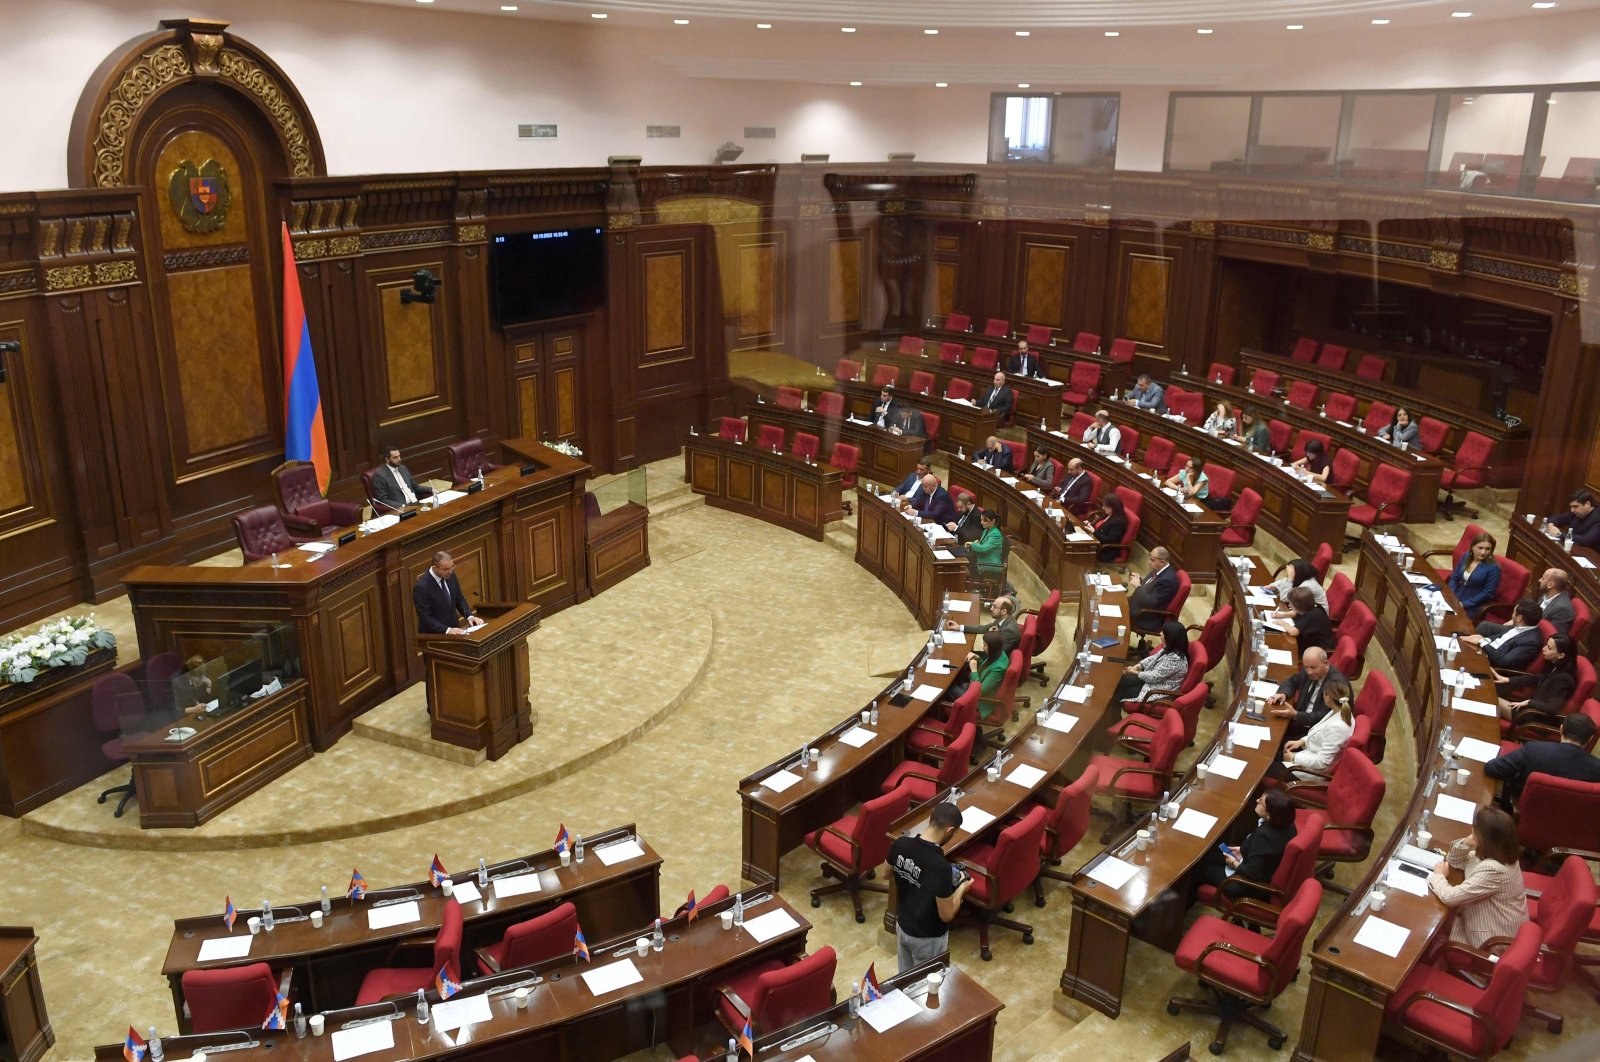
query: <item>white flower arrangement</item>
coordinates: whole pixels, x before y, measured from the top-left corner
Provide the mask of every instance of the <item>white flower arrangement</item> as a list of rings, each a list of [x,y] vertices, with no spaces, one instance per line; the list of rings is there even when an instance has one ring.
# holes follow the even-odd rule
[[[16,684],[31,683],[46,669],[82,666],[90,653],[96,650],[116,647],[115,634],[97,623],[94,614],[84,617],[69,617],[43,624],[32,634],[13,634],[0,640],[0,681]]]
[[[543,445],[569,457],[581,459],[584,452],[571,442],[566,440],[543,441]]]

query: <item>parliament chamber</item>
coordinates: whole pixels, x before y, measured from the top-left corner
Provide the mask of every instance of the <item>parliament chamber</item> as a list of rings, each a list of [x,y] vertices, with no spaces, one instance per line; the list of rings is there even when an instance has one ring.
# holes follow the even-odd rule
[[[1355,1059],[1600,1058],[1600,693],[1600,301],[1600,176],[1580,73],[1503,86],[1392,90],[1328,60],[1338,91],[1244,64],[1268,30],[1252,4],[1218,4],[1218,23],[1131,3],[1170,34],[1137,69],[1105,50],[1129,25],[1039,0],[981,26],[956,4],[773,5],[778,29],[735,30],[718,5],[292,0],[272,16],[228,0],[216,14],[76,0],[54,15],[0,0],[16,29],[0,60],[62,48],[32,107],[18,73],[0,193],[0,884],[6,894],[0,1058],[761,1060]],[[769,90],[831,154],[743,162],[733,139],[699,162],[700,128],[654,125],[679,112],[766,115]],[[515,102],[516,142],[473,152],[474,113],[597,70],[595,90]],[[1075,40],[1103,73],[1033,50],[1034,88],[995,65],[999,48]],[[1415,4],[1337,2],[1335,51]],[[1496,56],[1491,29],[1525,23],[1424,8]],[[1193,51],[1196,25],[1241,64],[1151,69]],[[1600,44],[1600,5],[1568,4],[1572,41]],[[646,141],[604,122],[610,93],[618,113],[650,115]],[[829,92],[845,55],[870,84]],[[924,89],[934,55],[961,73]]]

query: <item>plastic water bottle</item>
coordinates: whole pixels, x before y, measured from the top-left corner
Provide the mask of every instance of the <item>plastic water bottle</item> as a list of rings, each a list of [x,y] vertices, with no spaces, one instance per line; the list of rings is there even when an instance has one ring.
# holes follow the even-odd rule
[[[904,687],[908,695],[915,687],[915,670],[914,666],[908,666]]]
[[[480,890],[487,888],[489,877],[484,857],[480,857],[478,864],[477,880]]]
[[[727,1043],[727,1051],[725,1056],[726,1062],[738,1062],[738,1055],[739,1049],[736,1039],[730,1038]]]
[[[321,886],[321,897],[320,904],[322,913],[326,916],[331,913],[331,901],[328,888],[325,884]]]
[[[1161,799],[1158,805],[1158,818],[1163,819],[1167,817],[1167,810],[1170,799],[1170,791],[1165,789],[1162,793]]]
[[[1425,807],[1418,820],[1417,827],[1419,831],[1429,831],[1430,812]]]
[[[303,1039],[307,1036],[307,1020],[302,1011],[302,1005],[299,1001],[294,1004],[294,1010],[293,1025],[296,1038]]]
[[[861,1007],[861,996],[859,985],[855,985],[852,989],[848,1004],[848,1013],[851,1020],[855,1019],[859,1012]]]
[[[416,999],[416,1019],[418,1024],[424,1026],[428,1025],[430,1020],[430,1007],[426,998],[424,989],[418,988]]]
[[[574,858],[575,862],[580,863],[584,862],[585,852],[583,839],[581,835],[575,835],[574,848]]]
[[[742,899],[742,892],[736,894],[735,904],[733,910],[733,921],[736,928],[742,927],[744,920],[744,907]]]
[[[664,950],[665,938],[661,917],[656,917],[653,932],[651,938],[651,947],[653,951],[658,953]]]
[[[1453,731],[1452,725],[1447,725],[1441,730],[1439,746],[1442,749],[1451,743]]]
[[[879,717],[880,711],[878,702],[875,699],[872,703],[870,711],[870,725],[877,726],[879,722]]]
[[[275,927],[275,919],[271,905],[267,899],[263,899],[262,904],[262,928],[266,931],[271,932]]]
[[[156,1035],[156,1026],[149,1026],[147,1039],[148,1055],[152,1062],[164,1062],[164,1050],[160,1038]]]

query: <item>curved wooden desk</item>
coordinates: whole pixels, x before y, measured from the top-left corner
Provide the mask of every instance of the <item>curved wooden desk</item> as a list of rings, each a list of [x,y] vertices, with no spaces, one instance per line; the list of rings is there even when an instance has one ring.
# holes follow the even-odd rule
[[[789,447],[793,446],[794,432],[804,432],[816,435],[820,441],[820,454],[824,457],[832,454],[835,443],[844,442],[860,449],[857,473],[861,479],[872,479],[896,485],[912,473],[925,448],[923,437],[901,435],[850,419],[825,417],[814,409],[796,410],[761,401],[745,410],[751,438],[755,438],[761,426],[772,425],[784,429]]]
[[[997,413],[980,409],[972,402],[963,402],[930,395],[916,395],[897,388],[897,400],[924,413],[934,413],[941,418],[939,442],[942,447],[956,446],[971,451],[981,448],[989,436],[996,434],[999,424]],[[845,395],[846,412],[858,418],[867,419],[882,390],[860,382],[836,382],[835,387]]]
[[[1049,376],[1063,382],[1069,379],[1072,365],[1076,360],[1096,363],[1101,366],[1101,393],[1108,394],[1115,389],[1126,389],[1133,377],[1131,363],[1114,361],[1105,353],[1073,351],[1070,347],[1072,337],[1056,332],[1048,344],[1029,347],[1042,358]],[[1025,334],[1016,332],[1004,337],[986,336],[974,331],[953,331],[931,324],[917,333],[927,342],[955,342],[964,345],[963,360],[970,363],[972,351],[978,347],[993,347],[1000,353],[999,367],[1003,368]]]
[[[820,541],[824,536],[827,524],[842,517],[842,471],[824,463],[810,464],[789,454],[762,449],[751,441],[742,444],[712,435],[689,436],[684,443],[685,477],[694,492],[705,497],[707,504],[770,522]]]
[[[863,347],[855,354],[863,362],[865,378],[871,379],[874,366],[886,364],[893,366],[903,374],[896,390],[903,396],[915,394],[909,388],[910,372],[922,371],[932,374],[935,380],[933,395],[941,396],[946,393],[952,380],[961,379],[970,382],[975,399],[982,396],[992,384],[995,369],[985,370],[971,366],[969,359],[959,363],[944,362],[939,358],[937,344],[927,344],[921,357],[903,354],[886,342],[876,347]],[[1016,420],[1038,424],[1042,419],[1049,428],[1059,427],[1061,416],[1063,381],[1050,377],[1039,378],[1015,376],[1007,372],[1007,381],[1016,395]],[[997,368],[1003,372],[1010,352],[1004,349]]]
[[[1510,520],[1510,541],[1505,555],[1529,568],[1530,578],[1527,596],[1537,596],[1536,583],[1546,569],[1556,568],[1566,572],[1569,578],[1568,593],[1575,599],[1581,598],[1593,613],[1600,605],[1600,552],[1576,545],[1569,551],[1563,549],[1560,543],[1540,532],[1538,525],[1545,514],[1537,515],[1532,523],[1528,522],[1525,514],[1518,514]],[[1584,647],[1592,658],[1600,658],[1600,624],[1591,623]]]
[[[1000,476],[968,461],[960,460],[952,453],[947,453],[951,488],[959,487],[974,494],[980,507],[998,513],[999,525],[1012,542],[1013,555],[1020,549],[1030,560],[1046,586],[1062,589],[1063,601],[1076,600],[1084,574],[1096,566],[1099,544],[1080,519],[1061,509],[1046,509],[1025,484],[1011,476]]]
[[[946,595],[965,594],[970,569],[966,558],[930,544],[921,519],[908,519],[893,505],[861,483],[856,489],[857,535],[856,561],[896,592],[922,626],[931,629]],[[953,536],[947,536],[941,547],[954,545]]]

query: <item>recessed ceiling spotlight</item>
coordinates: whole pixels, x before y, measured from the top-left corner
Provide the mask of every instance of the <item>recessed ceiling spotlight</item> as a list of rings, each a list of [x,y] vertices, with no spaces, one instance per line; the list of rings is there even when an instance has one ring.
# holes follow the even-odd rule
[[[1371,24],[1375,26],[1385,26],[1390,24],[1391,20],[1384,18],[1376,18],[1371,20]]]
[[[1286,29],[1290,31],[1299,31],[1304,29],[1304,24],[1287,24]]]
[[[1104,36],[1110,38],[1120,37],[1120,32],[1114,30],[1104,31]]]
[[[948,88],[948,82],[935,82],[935,88]]]
[[[861,87],[863,83],[860,81],[852,81],[848,83],[852,87]]]
[[[1023,30],[1015,31],[1015,36],[1020,37],[1031,37],[1031,31]]]
[[[1472,17],[1473,12],[1469,11],[1451,11],[1451,17],[1464,19]]]
[[[609,18],[608,13],[594,12],[589,16],[594,19],[603,20]]]
[[[1554,8],[1559,5],[1554,0],[1540,0],[1531,5],[1535,9],[1544,10]]]
[[[1212,35],[1215,31],[1210,28],[1197,28],[1196,32],[1200,35]]]
[[[768,23],[757,23],[755,28],[762,30],[769,30],[772,28],[772,24]]]
[[[434,2],[434,0],[417,0],[418,3],[426,4],[430,4]]]
[[[1023,89],[1027,89],[1031,88],[1031,83],[1018,83],[1016,88]]]
[[[928,28],[923,30],[924,35],[938,35],[940,31],[935,28]]]
[[[519,10],[518,5],[510,4],[502,4],[499,9],[503,12],[515,12]]]
[[[672,24],[681,26],[690,24],[690,20],[686,19],[674,19]]]
[[[846,33],[853,33],[857,32],[857,27],[846,26],[848,27],[841,27],[841,32]]]

